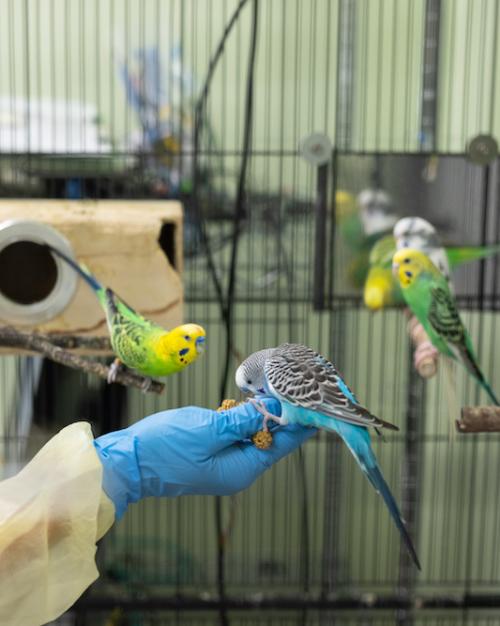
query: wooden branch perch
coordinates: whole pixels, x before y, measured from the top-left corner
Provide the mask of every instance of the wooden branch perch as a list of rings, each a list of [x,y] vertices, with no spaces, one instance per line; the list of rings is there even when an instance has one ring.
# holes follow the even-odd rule
[[[107,380],[110,368],[102,363],[71,353],[52,343],[52,339],[45,336],[20,332],[11,327],[0,327],[0,346],[10,347],[38,352],[47,358],[66,366],[93,374]],[[127,369],[120,369],[116,375],[115,382],[143,390],[148,379]],[[153,380],[147,391],[159,394],[164,390],[165,384]],[[72,345],[72,341],[78,339],[75,337],[69,337],[65,339],[67,345]]]
[[[424,342],[431,342],[424,329],[415,316],[411,316],[409,320],[407,328],[410,336],[417,352]],[[415,366],[420,376],[424,378],[431,378],[437,374],[438,355],[432,355],[430,354],[422,358],[419,363],[415,363]]]
[[[29,335],[48,342],[55,346],[68,350],[75,350],[82,354],[89,352],[94,356],[102,356],[96,352],[103,356],[109,356],[113,355],[113,351],[110,340],[108,336],[84,335],[73,335],[54,333],[47,334],[29,333]],[[2,346],[2,342],[5,332],[9,342],[12,334],[13,327],[4,327],[0,326],[0,349]],[[27,353],[28,349],[21,348]]]
[[[496,406],[481,406],[477,407],[463,407],[461,413],[461,419],[456,421],[456,427],[458,432],[463,433],[498,432],[500,432],[500,407]]]
[[[95,352],[99,351],[106,352],[112,352],[111,343],[108,336],[65,335],[51,334],[49,335],[36,335],[36,336],[44,339],[56,346],[68,350],[75,350],[79,349],[84,350],[89,350]],[[0,330],[0,337],[1,335],[1,328]]]

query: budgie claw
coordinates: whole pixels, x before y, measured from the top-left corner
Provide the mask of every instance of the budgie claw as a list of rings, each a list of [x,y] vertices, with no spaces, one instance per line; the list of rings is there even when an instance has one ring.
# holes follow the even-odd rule
[[[286,419],[275,415],[270,413],[262,402],[258,401],[251,397],[249,400],[251,402],[258,412],[262,414],[264,418],[263,423],[263,431],[267,433],[269,429],[267,423],[270,421],[274,421],[280,425],[285,425],[288,423]]]
[[[107,378],[108,385],[109,384],[116,382],[116,378],[121,365],[121,363],[120,359],[116,358],[110,366],[109,368],[109,372]]]
[[[439,353],[439,352],[433,345],[430,341],[425,341],[418,346],[415,352],[414,358],[415,364],[416,369],[418,370],[421,363],[428,359],[435,359]]]
[[[141,385],[141,390],[143,393],[147,393],[150,389],[153,383],[153,381],[151,377],[146,377]]]

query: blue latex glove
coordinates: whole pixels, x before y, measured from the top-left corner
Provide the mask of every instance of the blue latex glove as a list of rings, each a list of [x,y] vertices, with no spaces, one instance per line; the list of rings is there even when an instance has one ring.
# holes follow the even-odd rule
[[[188,494],[231,495],[247,487],[270,466],[295,449],[316,432],[314,428],[292,425],[280,428],[274,433],[272,446],[267,450],[260,450],[246,439],[262,428],[262,415],[248,402],[227,411],[220,412],[198,407],[188,407],[160,412],[147,417],[125,429],[107,434],[96,439],[94,444],[103,465],[103,488],[115,505],[116,518],[120,519],[126,511],[128,504],[149,496],[175,496]],[[275,415],[281,415],[280,403],[273,399],[264,399],[267,409]]]

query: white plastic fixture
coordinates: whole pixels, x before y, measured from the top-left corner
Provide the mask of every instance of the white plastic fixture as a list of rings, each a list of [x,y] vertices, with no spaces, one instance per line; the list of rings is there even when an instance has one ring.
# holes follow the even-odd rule
[[[324,165],[331,160],[333,146],[328,136],[321,133],[312,133],[303,139],[300,145],[300,154],[307,162],[314,166]]]
[[[75,258],[71,246],[67,239],[55,229],[41,222],[25,220],[8,220],[0,223],[0,319],[10,324],[35,325],[48,321],[61,313],[73,298],[79,280],[75,271],[60,259],[55,257],[48,250],[38,249],[33,244],[49,244],[57,248],[70,257]],[[37,281],[40,276],[47,277],[47,284],[42,286]],[[22,266],[9,260],[17,258]],[[29,251],[37,251],[32,259]],[[13,285],[17,295],[13,297]],[[43,260],[42,267],[37,265]]]

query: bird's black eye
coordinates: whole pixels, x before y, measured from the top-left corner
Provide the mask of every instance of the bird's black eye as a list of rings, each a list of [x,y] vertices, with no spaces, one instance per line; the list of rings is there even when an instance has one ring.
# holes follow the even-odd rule
[[[184,338],[187,342],[188,341],[191,339],[189,335],[185,335]]]
[[[405,258],[407,259],[404,259],[404,263],[410,263],[410,259],[409,258]]]
[[[246,380],[248,381],[246,381],[248,385],[251,385],[252,383],[252,381],[248,379]]]

